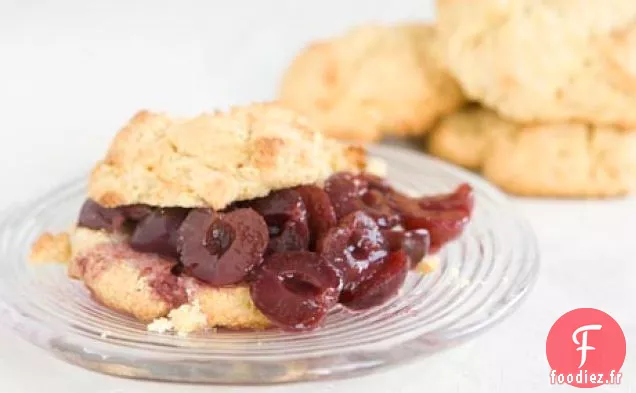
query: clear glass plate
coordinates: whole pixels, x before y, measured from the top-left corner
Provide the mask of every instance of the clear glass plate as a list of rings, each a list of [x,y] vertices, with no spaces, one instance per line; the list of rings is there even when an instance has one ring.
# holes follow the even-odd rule
[[[33,202],[10,211],[0,218],[0,316],[3,322],[27,340],[64,360],[99,372],[137,378],[188,382],[257,384],[351,376],[374,369],[406,362],[457,344],[499,321],[516,307],[535,281],[539,266],[535,237],[527,224],[511,206],[505,196],[477,176],[416,152],[394,147],[373,147],[372,153],[388,161],[390,181],[401,190],[422,194],[451,191],[459,182],[470,182],[476,191],[476,208],[473,220],[462,237],[446,247],[440,255],[441,263],[436,271],[425,276],[412,272],[398,296],[382,306],[358,313],[337,309],[330,313],[325,327],[313,332],[293,334],[276,331],[250,332],[221,331],[183,337],[146,332],[145,326],[128,317],[115,313],[93,301],[84,286],[67,278],[61,265],[29,265],[27,259],[30,245],[44,230],[63,230],[73,223],[85,195],[86,177],[62,186]]]

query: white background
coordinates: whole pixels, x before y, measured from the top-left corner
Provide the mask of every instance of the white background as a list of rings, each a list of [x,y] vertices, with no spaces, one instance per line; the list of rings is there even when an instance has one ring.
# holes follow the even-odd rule
[[[353,23],[433,18],[431,1],[394,0],[250,1],[103,2],[99,5],[80,1],[0,1],[0,191],[0,209],[19,203],[85,170],[97,159],[114,133],[136,110],[143,107],[181,113],[193,113],[221,106],[271,98],[285,65],[305,41],[339,32]],[[543,264],[541,278],[529,298],[515,314],[489,332],[462,346],[403,367],[352,380],[261,388],[183,386],[126,380],[96,374],[61,362],[0,329],[0,392],[96,393],[151,392],[243,392],[252,391],[357,392],[489,392],[573,391],[574,388],[549,386],[544,340],[552,323],[565,312],[578,307],[599,307],[620,321],[629,343],[623,385],[595,390],[631,392],[636,386],[636,317],[634,311],[636,268],[636,201],[578,202],[517,200],[517,205],[527,214],[539,237]]]

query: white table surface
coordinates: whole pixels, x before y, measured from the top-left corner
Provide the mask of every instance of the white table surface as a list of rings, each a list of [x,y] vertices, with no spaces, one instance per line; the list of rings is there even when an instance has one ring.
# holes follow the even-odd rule
[[[0,146],[1,178],[0,209],[32,197],[87,169],[102,152],[115,131],[133,112],[142,107],[187,113],[272,97],[282,69],[293,54],[305,41],[337,32],[356,22],[433,18],[432,2],[423,0],[363,1],[327,0],[309,2],[276,0],[260,1],[104,2],[99,6],[84,2],[0,1]],[[178,392],[288,392],[300,390],[307,392],[498,392],[573,391],[573,388],[551,386],[548,382],[549,367],[545,358],[545,339],[550,326],[562,313],[578,307],[597,307],[611,314],[621,324],[628,341],[623,385],[599,388],[595,391],[631,392],[636,386],[636,317],[634,311],[636,264],[636,200],[583,202],[515,200],[537,231],[542,255],[542,272],[536,287],[520,309],[500,325],[464,345],[402,367],[350,380],[261,388],[178,385],[127,380],[89,372],[57,360],[0,327],[0,392],[96,393]]]

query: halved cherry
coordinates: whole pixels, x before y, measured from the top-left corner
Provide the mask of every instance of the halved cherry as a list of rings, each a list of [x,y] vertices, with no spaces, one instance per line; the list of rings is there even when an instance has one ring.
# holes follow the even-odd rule
[[[188,214],[189,210],[184,208],[159,208],[148,214],[137,224],[130,239],[130,246],[135,250],[141,252],[155,253],[172,258],[178,258],[177,244],[178,232],[179,227]],[[134,210],[133,213],[138,213]]]
[[[148,205],[140,204],[135,204],[131,205],[122,206],[118,208],[124,215],[127,219],[136,222],[138,222],[142,220],[152,213],[156,209]]]
[[[334,174],[326,180],[324,187],[325,192],[327,193],[332,203],[337,219],[340,219],[349,214],[359,209],[360,205],[359,198],[368,191],[368,182],[356,175],[351,173],[344,172]]]
[[[472,188],[466,184],[461,184],[453,193],[420,198],[416,199],[407,197],[398,193],[394,193],[389,196],[389,204],[402,215],[403,221],[402,225],[407,229],[427,229],[430,235],[430,246],[431,252],[435,252],[445,244],[459,236],[463,231],[471,216],[473,207],[473,197]]]
[[[453,193],[430,196],[421,197],[418,199],[418,203],[422,209],[429,210],[458,210],[465,211],[470,216],[472,213],[474,206],[474,200],[473,189],[469,184],[463,183],[458,186]]]
[[[370,189],[359,198],[358,209],[363,211],[373,218],[380,228],[392,228],[401,224],[401,215],[389,205],[387,200],[386,193],[377,189]]]
[[[366,174],[360,175],[356,175],[349,173],[338,173],[330,177],[325,183],[325,189],[333,205],[338,220],[355,211],[362,210],[374,219],[381,228],[392,228],[400,223],[400,215],[388,205],[386,198],[387,193],[392,192],[392,189],[386,180],[375,176]]]
[[[309,230],[307,220],[307,211],[302,198],[298,192],[292,189],[283,189],[285,190],[274,191],[265,197],[243,202],[242,206],[250,207],[263,216],[267,224],[269,236],[269,243],[267,249],[267,253],[289,251],[307,250],[309,243]]]
[[[117,208],[107,208],[100,205],[91,199],[87,199],[81,207],[78,220],[78,226],[99,230],[116,231],[121,229],[126,221],[127,217],[123,214],[121,210]]]
[[[118,231],[123,230],[126,224],[133,224],[141,220],[151,213],[154,209],[149,206],[140,204],[131,205],[127,205],[111,208],[107,208],[100,205],[93,200],[87,199],[82,206],[78,218],[78,226],[99,230]]]
[[[309,250],[315,250],[317,241],[331,228],[335,226],[337,222],[335,212],[328,195],[324,190],[316,186],[310,185],[296,187],[295,189],[300,195],[303,201],[307,211],[307,219],[310,232],[310,239]]]
[[[343,218],[336,227],[331,228],[320,241],[318,245],[318,250],[324,258],[343,273],[344,291],[349,291],[374,273],[379,267],[383,259],[387,254],[387,249],[384,238],[376,222],[368,215],[361,211],[356,211]]]
[[[254,279],[250,285],[251,297],[256,307],[275,325],[285,330],[292,331],[310,330],[320,325],[329,310],[337,301],[342,283],[340,273],[331,265],[316,253],[305,251],[293,251],[287,252],[275,253],[267,257],[256,273]]]
[[[201,280],[215,286],[229,285],[243,281],[252,270],[261,263],[268,241],[267,226],[263,218],[252,209],[245,208],[235,210],[225,214],[217,213],[210,209],[193,209],[183,222],[179,230],[178,247],[182,262],[184,266],[184,271]]]
[[[382,232],[387,242],[389,250],[393,252],[401,250],[404,250],[407,256],[411,268],[414,268],[428,253],[430,245],[430,237],[428,231],[424,229],[418,229],[414,230],[405,231],[397,230],[383,230]]]
[[[381,268],[351,291],[343,292],[340,298],[340,302],[346,307],[351,309],[358,310],[366,309],[383,304],[398,293],[404,282],[407,276],[409,268],[408,257],[402,249],[401,251],[391,252],[381,266]]]

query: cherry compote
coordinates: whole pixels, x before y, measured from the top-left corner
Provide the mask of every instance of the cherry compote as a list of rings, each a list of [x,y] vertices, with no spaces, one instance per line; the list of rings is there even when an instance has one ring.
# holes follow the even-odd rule
[[[287,251],[293,251],[308,250],[310,234],[307,219],[307,210],[300,193],[293,189],[282,189],[284,190],[275,191],[264,197],[244,202],[240,205],[254,209],[259,214],[263,217],[267,225],[269,237],[269,242],[267,248],[267,253]]]
[[[189,209],[181,208],[159,208],[150,213],[137,223],[129,242],[131,247],[135,250],[141,252],[155,253],[172,258],[177,259],[179,255],[177,249],[177,245],[178,231],[182,223],[188,214]]]
[[[318,244],[318,250],[323,257],[335,267],[343,273],[343,291],[350,291],[380,268],[388,252],[386,243],[383,234],[375,221],[363,211],[354,211],[341,219],[338,225],[330,229]]]
[[[458,237],[468,223],[472,214],[473,206],[473,190],[468,184],[461,184],[454,192],[447,194],[417,198],[411,198],[395,192],[389,198],[391,207],[400,213],[402,217],[402,225],[408,230],[425,229],[429,232],[431,252],[436,252],[446,243]]]
[[[367,174],[337,173],[326,180],[323,188],[307,185],[275,191],[264,197],[237,203],[220,212],[204,208],[156,208],[145,205],[130,205],[107,209],[88,199],[82,207],[77,225],[95,229],[130,233],[130,246],[137,251],[154,253],[173,258],[178,262],[172,269],[173,275],[187,274],[213,286],[222,286],[249,283],[252,299],[257,308],[277,326],[290,331],[309,330],[321,325],[331,307],[338,302],[351,309],[359,310],[380,305],[396,294],[405,281],[408,272],[430,252],[435,252],[462,233],[472,214],[474,202],[472,187],[464,183],[450,194],[420,197],[411,197],[397,191],[383,178]]]
[[[409,269],[409,264],[407,255],[404,250],[400,250],[391,253],[386,257],[379,269],[363,281],[351,291],[343,292],[340,298],[340,302],[348,308],[358,310],[365,309],[380,305],[387,301],[397,293],[402,286],[407,276]]]
[[[322,323],[330,308],[337,302],[342,284],[340,272],[317,253],[306,251],[277,252],[268,256],[256,272],[254,280],[250,284],[251,297],[256,307],[275,325],[285,330],[294,331],[300,331],[313,329]]]
[[[325,190],[332,202],[337,218],[340,219],[349,214],[356,211],[363,211],[368,215],[372,217],[381,228],[390,228],[400,224],[400,218],[398,213],[387,204],[386,195],[391,189],[387,182],[380,178],[369,175],[357,175],[349,173],[339,173],[330,177],[325,183]]]
[[[430,239],[428,231],[424,229],[408,230],[409,231],[397,230],[384,230],[382,231],[387,243],[388,249],[393,252],[403,250],[406,254],[410,267],[413,268],[428,254],[430,245]]]
[[[181,261],[185,272],[197,278],[214,286],[219,286],[235,284],[244,281],[249,273],[262,262],[264,253],[268,242],[268,229],[263,217],[250,208],[244,208],[225,213],[219,213],[209,209],[192,209],[180,227],[177,242]]]
[[[307,211],[307,218],[310,234],[309,250],[314,250],[319,239],[323,237],[329,229],[333,227],[337,224],[337,220],[334,208],[327,193],[322,189],[316,186],[311,185],[303,186],[294,188],[300,194]]]

